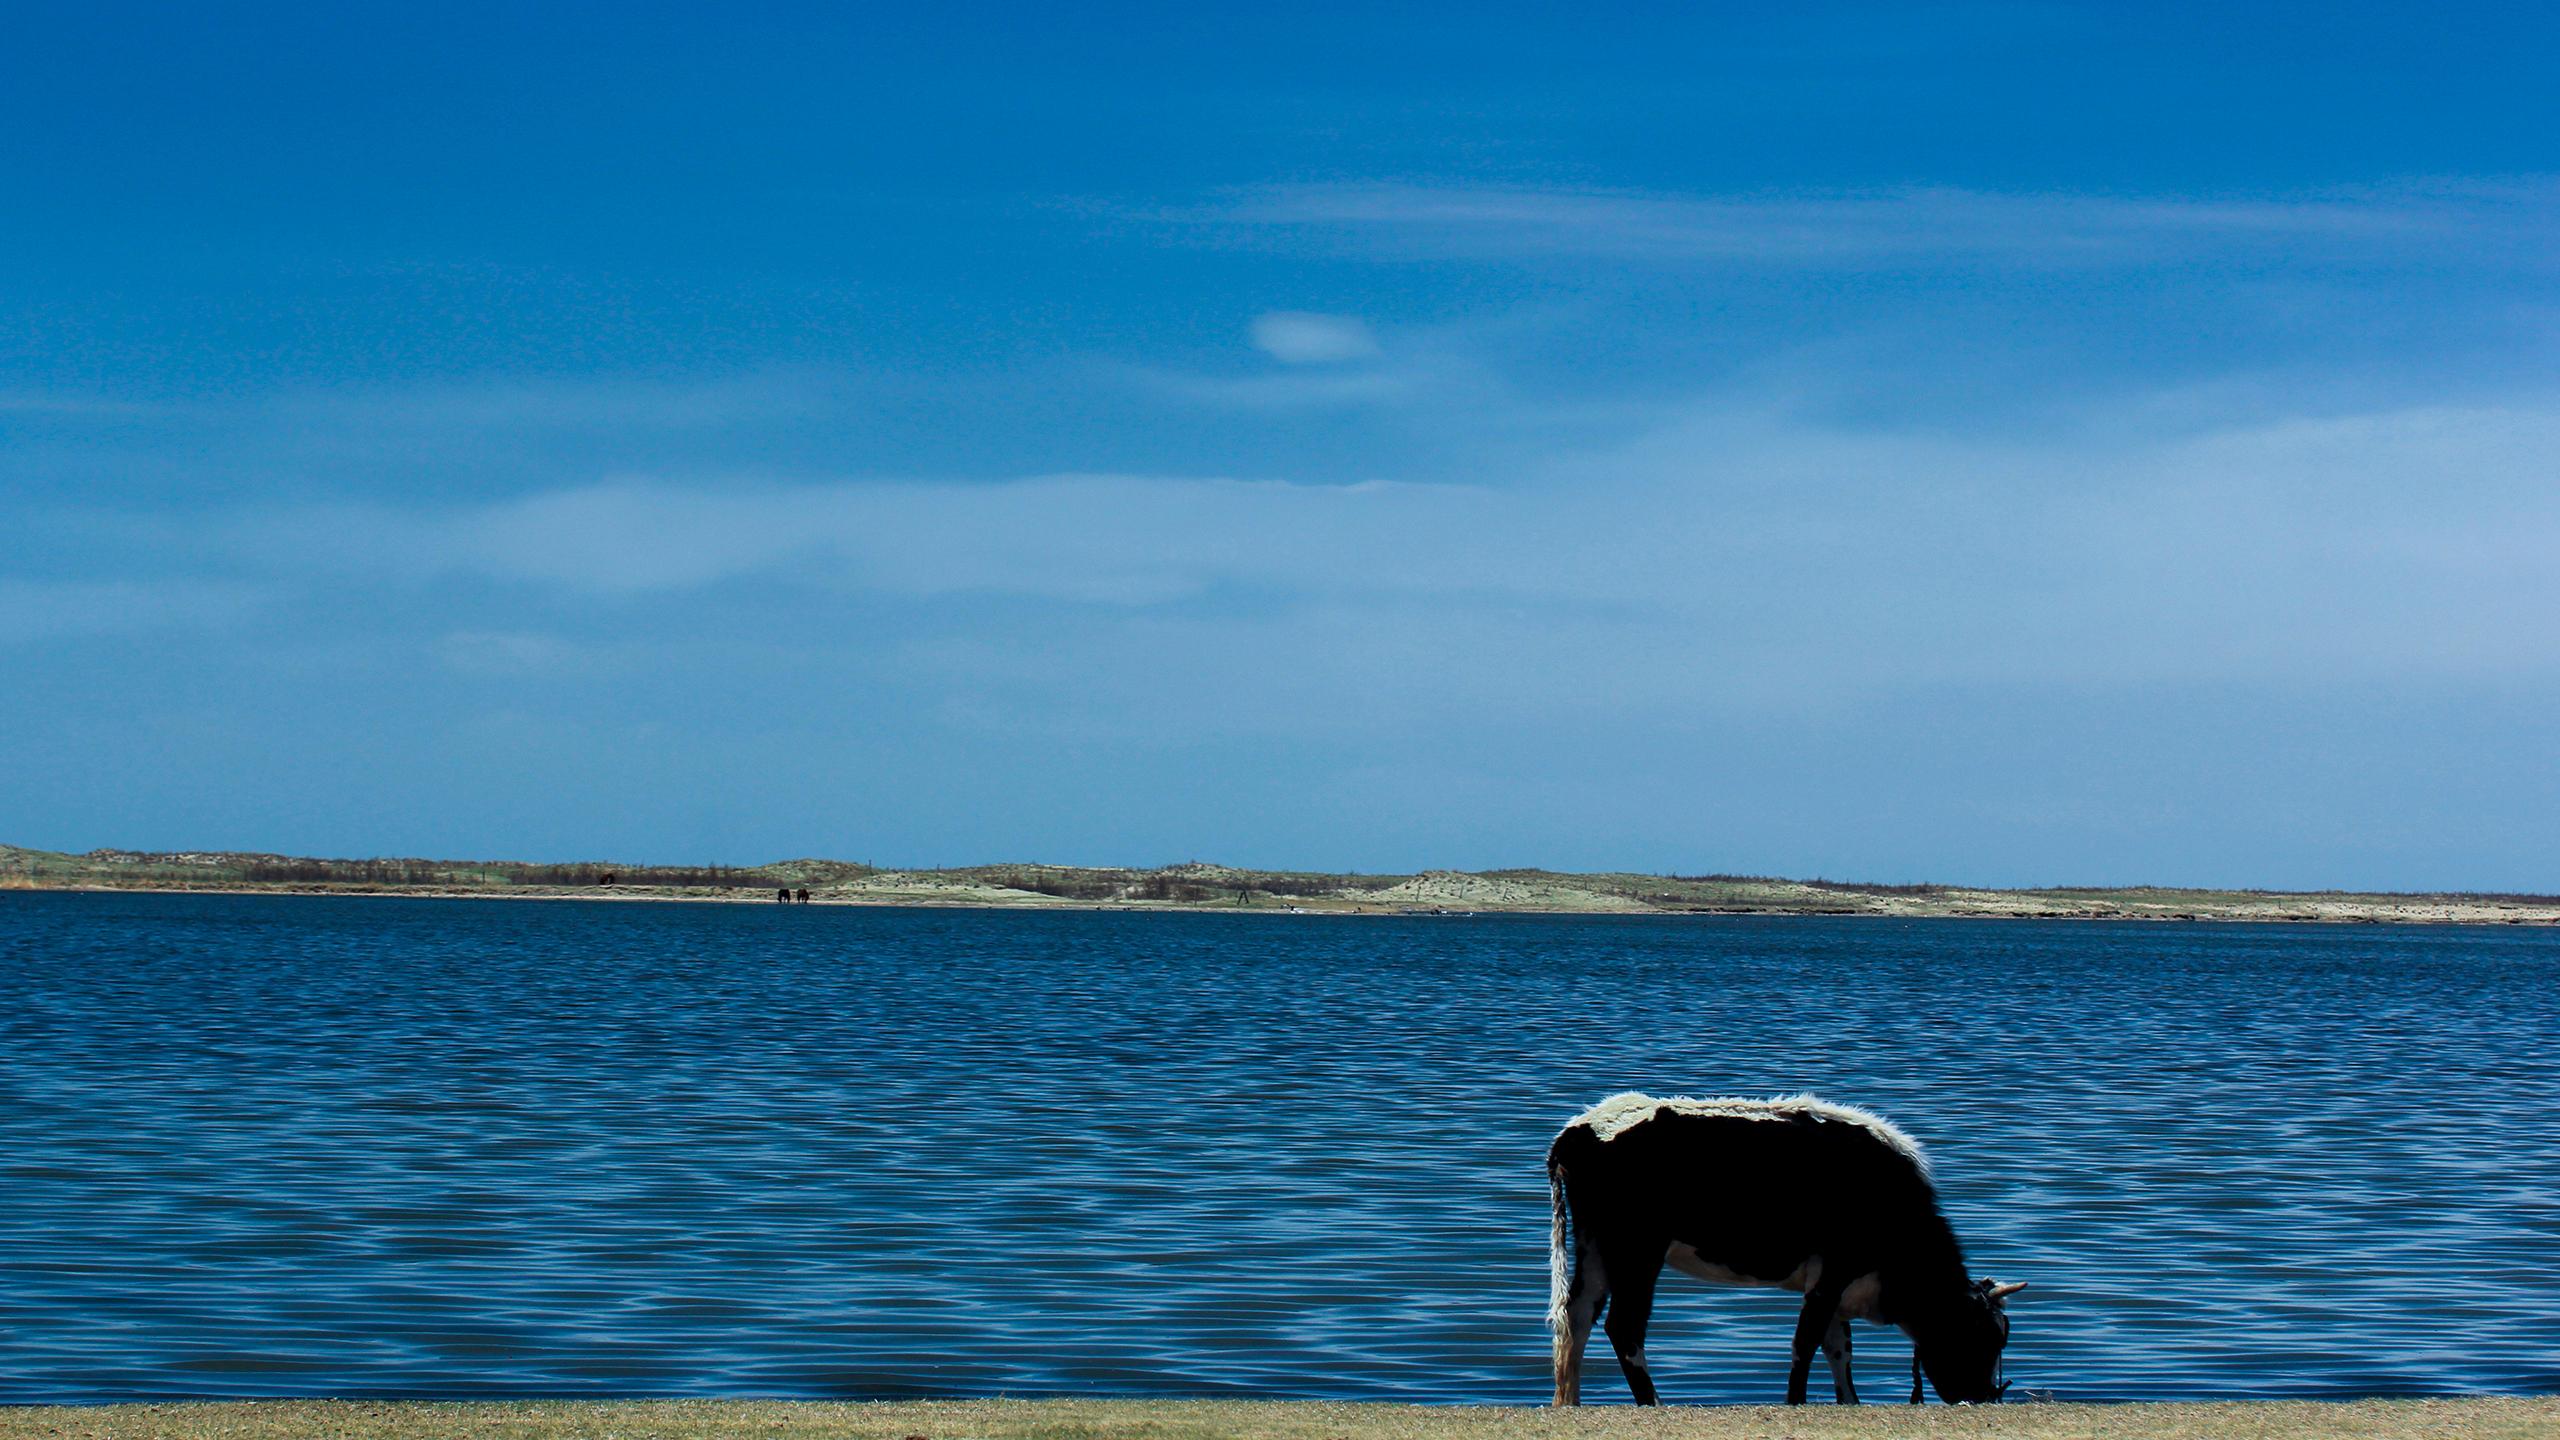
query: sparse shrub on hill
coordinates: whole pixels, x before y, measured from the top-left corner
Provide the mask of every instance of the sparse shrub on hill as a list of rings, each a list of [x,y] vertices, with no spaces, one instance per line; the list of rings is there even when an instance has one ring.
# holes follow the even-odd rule
[[[1928,896],[1946,893],[1949,887],[1931,883],[1895,884],[1856,882],[1835,882],[1821,879],[1799,882],[1808,888],[1838,893],[1903,896]]]
[[[1128,894],[1133,898],[1161,901],[1200,902],[1221,898],[1234,892],[1216,889],[1174,876],[1159,872],[1144,877],[1129,889]]]
[[[1067,899],[1096,900],[1120,898],[1133,878],[1127,871],[1051,870],[1021,870],[1000,873],[990,877],[990,883],[1006,888]]]

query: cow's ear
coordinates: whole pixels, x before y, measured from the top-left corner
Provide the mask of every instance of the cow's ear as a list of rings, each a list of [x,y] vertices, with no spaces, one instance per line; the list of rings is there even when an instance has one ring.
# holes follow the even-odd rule
[[[1986,1280],[1986,1294],[1989,1299],[1997,1301],[2024,1290],[2029,1282],[2015,1282],[2003,1283]]]

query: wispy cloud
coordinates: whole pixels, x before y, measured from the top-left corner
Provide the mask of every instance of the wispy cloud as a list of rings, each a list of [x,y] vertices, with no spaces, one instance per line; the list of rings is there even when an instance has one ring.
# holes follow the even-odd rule
[[[43,580],[0,577],[0,644],[73,640],[143,631],[221,628],[252,615],[266,596],[263,586],[236,580],[138,577],[95,580]]]
[[[764,577],[829,590],[861,590],[915,599],[971,595],[1012,595],[1116,608],[1167,605],[1235,585],[1302,592],[1313,586],[1371,592],[1440,585],[1445,575],[1394,565],[1395,549],[1416,534],[1459,525],[1490,502],[1480,491],[1412,485],[1317,486],[1241,480],[1070,474],[989,484],[862,482],[793,485],[618,482],[545,494],[442,516],[406,516],[384,511],[332,519],[342,534],[357,527],[404,551],[410,566],[610,596],[692,589],[745,577]]]
[[[557,635],[519,631],[462,630],[446,634],[434,643],[435,655],[449,669],[467,676],[508,679],[558,675],[586,670],[586,653]]]
[[[2539,182],[2391,187],[2300,196],[2247,198],[1996,192],[1936,187],[1865,191],[1704,195],[1518,187],[1473,187],[1385,182],[1261,187],[1167,215],[1178,221],[1249,232],[1292,231],[1399,256],[1584,257],[1653,262],[1711,262],[1784,266],[1916,264],[1967,260],[2062,266],[2137,264],[2227,248],[2403,249],[2454,240],[2501,242],[2519,253],[2560,214],[2560,186]]]
[[[0,500],[49,494],[67,498],[106,489],[130,495],[155,494],[179,512],[218,495],[381,497],[406,492],[522,493],[631,468],[796,469],[855,448],[886,430],[910,435],[924,428],[912,417],[936,402],[934,381],[843,366],[809,365],[694,374],[496,375],[409,383],[311,385],[145,404],[82,397],[0,396],[0,424],[11,443],[0,447]]]
[[[750,427],[839,411],[883,387],[883,377],[859,376],[840,369],[780,368],[712,377],[654,378],[628,375],[596,378],[523,377],[501,383],[487,381],[379,389],[299,390],[278,395],[264,408],[276,423],[336,431],[453,434],[549,433],[600,430],[657,432]]]
[[[1126,369],[1121,372],[1145,391],[1181,402],[1246,411],[1283,411],[1403,406],[1426,400],[1457,401],[1480,395],[1493,382],[1479,368],[1444,357],[1415,356],[1377,364],[1357,366],[1293,367],[1274,373],[1207,373],[1159,368]]]
[[[1367,325],[1357,317],[1281,310],[1257,316],[1249,329],[1256,348],[1286,365],[1337,364],[1374,358],[1381,352]]]
[[[1626,443],[1552,460],[1502,486],[1353,484],[1096,474],[979,483],[618,481],[461,505],[267,507],[167,530],[94,598],[136,607],[141,572],[299,587],[367,608],[439,586],[500,587],[511,624],[446,645],[449,664],[540,665],[544,615],[667,604],[752,614],[755,594],[796,593],[806,614],[877,599],[930,612],[992,598],[1059,606],[1112,654],[1127,624],[1180,628],[1192,645],[1290,649],[1290,614],[1389,628],[1449,655],[1500,653],[1502,634],[1628,703],[1671,679],[1691,703],[1752,690],[1817,694],[1955,679],[1984,682],[2560,672],[2560,502],[2538,478],[2560,442],[2560,411],[2432,408],[2112,440],[2103,454],[2074,443],[1823,429],[1756,407],[1700,405]],[[1493,689],[1544,669],[1501,662],[1480,679]],[[1323,674],[1334,644],[1291,661]]]

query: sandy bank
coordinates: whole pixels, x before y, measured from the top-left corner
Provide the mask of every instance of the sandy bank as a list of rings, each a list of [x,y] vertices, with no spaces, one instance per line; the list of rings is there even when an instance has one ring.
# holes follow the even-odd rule
[[[1930,897],[1882,897],[1847,906],[1825,896],[1740,904],[1650,904],[1562,887],[1498,886],[1482,892],[1448,884],[1404,885],[1359,896],[1276,897],[1259,894],[1208,902],[1131,897],[1103,900],[1062,897],[966,882],[916,885],[868,884],[812,889],[811,905],[1040,911],[1140,911],[1174,913],[1332,916],[1569,915],[1726,916],[2332,924],[2560,926],[2560,906],[2433,897],[2257,897],[2238,903],[2198,899],[2118,901],[2092,895],[2059,902],[2039,892],[1965,891]],[[0,885],[0,890],[79,892],[660,903],[776,906],[772,889],[759,887],[718,890],[651,887],[421,886],[309,883],[22,883]]]

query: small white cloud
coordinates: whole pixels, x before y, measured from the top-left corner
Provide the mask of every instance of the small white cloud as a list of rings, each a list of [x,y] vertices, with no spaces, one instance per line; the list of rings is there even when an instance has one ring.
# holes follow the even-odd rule
[[[1380,348],[1365,323],[1355,317],[1278,310],[1258,316],[1250,325],[1254,346],[1286,365],[1337,364],[1373,358]]]

